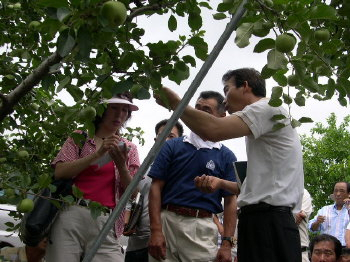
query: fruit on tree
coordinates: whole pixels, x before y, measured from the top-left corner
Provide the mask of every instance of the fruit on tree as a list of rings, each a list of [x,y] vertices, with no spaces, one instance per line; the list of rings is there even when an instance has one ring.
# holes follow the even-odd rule
[[[294,36],[290,34],[286,33],[284,33],[278,36],[277,37],[275,42],[276,50],[283,53],[287,53],[293,50],[296,44],[296,40]]]
[[[127,10],[125,6],[122,2],[114,1],[108,1],[103,4],[103,5],[101,9],[101,16],[105,18],[108,22],[109,26],[113,27],[118,26],[124,23],[127,17]]]
[[[82,110],[79,115],[80,117],[80,119],[85,120],[89,120],[93,121],[95,119],[96,115],[96,110],[95,108],[91,106],[88,106]]]
[[[32,29],[36,29],[39,25],[40,27],[40,22],[38,21],[31,21],[29,24],[29,28]]]
[[[289,75],[287,79],[288,85],[291,86],[298,86],[300,84],[300,80],[298,76],[296,75]]]
[[[0,159],[0,163],[2,163],[6,162],[7,158],[6,160],[6,157],[1,157]]]
[[[33,200],[32,200],[28,198],[24,199],[17,205],[17,211],[21,212],[22,213],[27,213],[32,211],[34,207],[34,203]]]
[[[314,35],[316,40],[323,42],[325,42],[329,40],[330,38],[330,33],[328,29],[320,29],[316,31],[315,31]]]
[[[9,198],[13,197],[15,194],[15,190],[11,188],[6,188],[4,191],[5,196]]]
[[[29,157],[29,153],[25,150],[21,150],[17,152],[18,157],[21,158],[28,158]]]
[[[13,7],[15,9],[20,9],[21,7],[21,3],[18,2],[14,4]]]

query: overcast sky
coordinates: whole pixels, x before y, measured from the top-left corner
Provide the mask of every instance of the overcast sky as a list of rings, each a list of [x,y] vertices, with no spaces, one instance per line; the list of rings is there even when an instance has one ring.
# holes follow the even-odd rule
[[[221,78],[224,73],[230,69],[235,69],[243,67],[252,67],[260,71],[266,63],[267,52],[258,54],[253,52],[254,44],[242,49],[238,48],[234,42],[235,33],[233,34],[220,54],[218,58],[206,76],[190,104],[193,106],[200,92],[206,90],[214,90],[222,93],[222,87]],[[144,137],[146,141],[144,146],[138,145],[141,162],[145,157],[153,144],[155,135],[154,130],[156,123],[163,119],[170,117],[172,113],[156,104],[152,97],[151,100],[134,100],[141,110],[133,113],[132,118],[127,124],[127,126],[134,127],[141,127],[145,133]],[[293,117],[297,119],[303,116],[310,117],[316,122],[321,122],[325,123],[331,112],[335,112],[338,117],[338,121],[342,120],[349,112],[349,108],[341,107],[336,99],[324,102],[320,102],[312,99],[307,99],[305,107],[299,107],[293,104],[291,112]],[[170,32],[167,27],[167,19],[171,14],[167,14],[161,17],[153,16],[146,19],[145,17],[138,17],[137,23],[145,26],[146,34],[142,42],[157,42],[160,40],[166,41],[172,39],[176,39],[178,35],[189,35],[189,32],[184,31],[186,20],[178,20],[178,29],[174,32]],[[222,33],[229,20],[214,20],[209,12],[205,12],[204,17],[204,29],[207,33],[205,39],[209,46],[209,52],[211,51]],[[202,63],[199,59],[197,62],[197,68],[191,68],[191,76],[179,86],[175,83],[164,78],[163,84],[173,89],[182,97],[190,85],[196,74],[199,70]],[[234,139],[222,142],[234,152],[239,160],[246,160],[246,155],[244,138]],[[308,134],[309,130],[315,124],[304,124],[297,129],[300,134]],[[272,80],[267,80],[267,91],[268,97],[271,92],[271,88],[277,84]],[[192,47],[188,47],[183,54],[191,53],[194,57],[194,52]],[[217,4],[221,1],[210,1],[210,4],[216,9]],[[258,38],[253,37],[251,41],[257,43]],[[185,134],[190,131],[185,127]],[[64,99],[68,102],[69,98]],[[137,144],[137,140],[133,141]]]

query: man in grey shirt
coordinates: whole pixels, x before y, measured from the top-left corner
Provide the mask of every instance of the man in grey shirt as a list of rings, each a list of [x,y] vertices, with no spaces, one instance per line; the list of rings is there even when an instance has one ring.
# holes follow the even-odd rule
[[[138,188],[140,192],[144,193],[142,205],[142,212],[136,227],[136,232],[130,235],[128,241],[128,245],[126,251],[125,262],[133,262],[137,261],[148,262],[148,242],[150,235],[150,226],[148,206],[148,196],[151,183],[152,179],[147,175],[139,182]],[[166,139],[168,140],[179,137],[183,135],[183,126],[178,122],[177,122]],[[163,130],[168,120],[166,119],[159,122],[155,127],[156,139],[160,134]],[[130,216],[131,202],[130,200],[126,207],[126,214],[127,220]],[[124,232],[125,236],[130,232]],[[125,221],[127,224],[128,220]]]

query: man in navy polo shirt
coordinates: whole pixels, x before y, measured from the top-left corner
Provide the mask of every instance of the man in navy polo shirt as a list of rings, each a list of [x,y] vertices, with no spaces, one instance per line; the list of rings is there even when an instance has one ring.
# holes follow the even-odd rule
[[[149,206],[151,235],[149,246],[150,261],[160,260],[171,261],[215,261],[231,261],[231,252],[232,242],[230,241],[233,236],[236,222],[236,196],[222,189],[210,194],[201,193],[195,186],[194,177],[204,174],[217,177],[234,182],[233,163],[236,159],[235,155],[226,147],[218,142],[204,141],[192,131],[189,136],[172,139],[166,142],[152,166],[149,175],[152,179],[152,183],[149,198]],[[217,117],[222,117],[226,115],[222,95],[213,91],[201,92],[196,104],[196,109],[206,112]],[[224,235],[221,247],[217,251],[217,242],[218,230],[213,220],[213,214],[223,212],[221,201],[224,197]]]

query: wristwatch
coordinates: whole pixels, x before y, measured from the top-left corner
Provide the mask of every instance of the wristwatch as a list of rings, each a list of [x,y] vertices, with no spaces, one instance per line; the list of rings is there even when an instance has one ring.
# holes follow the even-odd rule
[[[226,237],[225,236],[221,237],[221,240],[224,241],[224,240],[229,241],[229,242],[231,245],[231,247],[234,247],[236,244],[236,239],[233,237]]]

